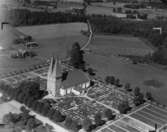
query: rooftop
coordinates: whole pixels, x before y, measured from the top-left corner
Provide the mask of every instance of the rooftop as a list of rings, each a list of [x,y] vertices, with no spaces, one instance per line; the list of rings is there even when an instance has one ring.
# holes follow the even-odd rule
[[[88,76],[83,72],[77,69],[76,69],[69,71],[67,77],[67,79],[62,82],[63,87],[66,88],[67,88],[77,85],[88,82],[89,80]]]

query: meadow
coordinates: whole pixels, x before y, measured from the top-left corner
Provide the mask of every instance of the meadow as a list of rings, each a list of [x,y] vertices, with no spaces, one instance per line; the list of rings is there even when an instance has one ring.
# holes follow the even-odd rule
[[[93,53],[95,53],[106,56],[117,55],[132,55],[143,56],[153,52],[153,49],[147,45],[146,45],[144,41],[139,38],[130,36],[125,36],[107,35],[95,35],[90,46],[89,46]]]
[[[96,73],[96,75],[104,79],[106,76],[111,75],[115,76],[116,78],[120,78],[122,84],[124,84],[128,82],[131,83],[131,87],[133,88],[137,87],[137,86],[141,88],[143,92],[150,91],[158,102],[161,102],[162,104],[166,104],[167,96],[166,97],[167,89],[166,87],[167,85],[166,79],[167,75],[167,71],[164,69],[158,68],[154,66],[145,64],[140,64],[134,65],[130,60],[116,56],[121,53],[120,52],[124,54],[130,53],[123,49],[129,48],[132,49],[134,48],[139,50],[135,50],[132,55],[143,55],[142,50],[145,51],[149,51],[145,53],[153,52],[153,49],[147,45],[141,40],[137,38],[132,37],[120,36],[95,36],[94,39],[89,47],[90,47],[91,52],[90,53],[85,55],[85,59],[88,65],[94,69],[95,69]],[[149,84],[149,85],[145,82],[152,82],[151,80],[155,80],[154,81],[159,83],[158,87],[153,83],[153,85]]]
[[[0,44],[4,49],[0,51],[0,73],[7,73],[13,71],[27,68],[31,66],[31,65],[38,64],[51,57],[52,55],[59,56],[59,58],[63,58],[67,56],[68,52],[71,48],[72,44],[77,41],[78,42],[82,45],[86,42],[87,38],[81,34],[80,30],[87,30],[87,25],[83,23],[69,23],[67,24],[61,24],[43,25],[37,26],[19,27],[15,29],[10,28],[7,30],[2,31],[4,32],[0,32],[1,43]],[[12,43],[14,39],[21,35],[25,35],[23,34],[33,36],[33,39],[39,43],[39,48],[35,49],[33,49],[37,54],[38,56],[33,58],[19,59],[13,59],[10,57],[11,51],[16,50],[23,47],[22,45],[15,45]],[[9,39],[10,37],[10,41],[6,41]]]

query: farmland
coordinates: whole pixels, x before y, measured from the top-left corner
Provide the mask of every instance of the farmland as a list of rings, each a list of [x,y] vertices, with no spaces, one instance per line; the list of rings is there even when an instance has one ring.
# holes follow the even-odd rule
[[[154,130],[155,126],[156,123],[157,125],[157,129],[164,127],[167,122],[166,117],[167,113],[167,110],[161,107],[159,107],[155,105],[147,104],[141,108],[127,115],[125,116],[127,117],[123,117],[117,120],[113,123],[111,123],[106,126],[105,126],[100,130],[97,132],[114,132],[112,131],[121,132],[148,132],[150,130]]]

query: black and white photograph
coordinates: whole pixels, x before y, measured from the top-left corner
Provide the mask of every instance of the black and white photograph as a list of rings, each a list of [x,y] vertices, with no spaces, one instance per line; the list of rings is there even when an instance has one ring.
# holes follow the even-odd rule
[[[0,0],[0,132],[167,132],[167,0]]]

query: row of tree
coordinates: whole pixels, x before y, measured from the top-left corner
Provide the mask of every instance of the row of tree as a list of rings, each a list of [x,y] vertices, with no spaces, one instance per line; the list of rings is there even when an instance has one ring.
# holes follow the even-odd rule
[[[126,83],[123,88],[128,92],[133,92],[133,96],[134,96],[133,102],[135,106],[138,106],[144,103],[145,101],[145,99],[152,101],[154,101],[154,99],[151,93],[150,92],[146,92],[145,97],[144,95],[141,91],[139,87],[137,87],[133,90],[130,83]],[[130,109],[131,111],[130,105],[129,107],[129,103],[126,99],[125,101],[122,101],[118,106],[118,111],[119,109],[120,113],[124,113],[124,114],[128,112]],[[114,85],[118,87],[122,86],[120,84],[120,80],[115,78],[114,76],[107,76],[105,79],[105,83],[108,84]]]
[[[6,12],[6,18],[8,22],[15,26],[32,25],[37,25],[48,24],[59,23],[76,22],[86,22],[85,16],[80,14],[75,13],[61,12],[55,12],[37,11],[31,11],[27,9],[14,9],[12,10],[8,10],[10,11]]]

